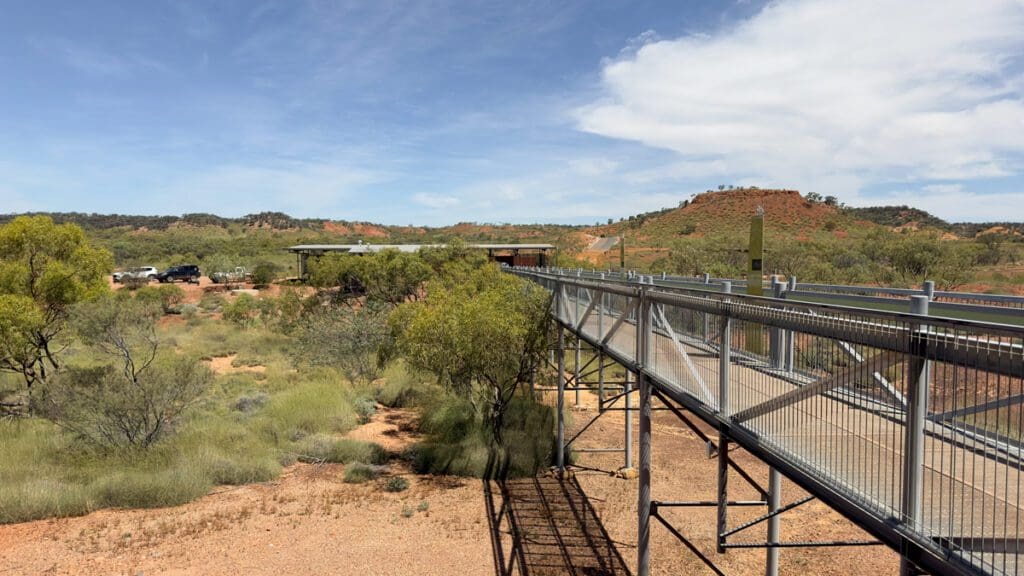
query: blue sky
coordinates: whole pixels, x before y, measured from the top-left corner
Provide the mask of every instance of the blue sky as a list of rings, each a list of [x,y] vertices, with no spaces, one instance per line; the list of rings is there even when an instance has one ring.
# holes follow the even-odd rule
[[[591,223],[667,206],[719,184],[775,186],[832,194],[853,205],[907,202],[951,220],[1024,220],[1024,6],[1017,0],[977,2],[877,2],[869,0],[786,0],[775,2],[592,1],[368,2],[282,0],[278,2],[11,2],[4,9],[0,32],[0,212],[36,210],[168,214],[207,212],[230,216],[275,209],[297,216],[435,225],[462,221]]]

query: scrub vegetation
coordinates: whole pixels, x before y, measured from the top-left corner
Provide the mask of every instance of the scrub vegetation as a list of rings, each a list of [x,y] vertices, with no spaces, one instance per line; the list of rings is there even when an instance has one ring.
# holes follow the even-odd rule
[[[110,253],[92,246],[74,225],[57,225],[42,216],[15,220],[0,228],[0,239],[27,236],[22,230],[35,230],[31,247],[0,242],[0,303],[11,310],[0,327],[0,345],[7,369],[0,379],[0,463],[0,523],[82,514],[107,507],[156,507],[180,504],[207,494],[213,486],[273,480],[293,462],[344,464],[346,482],[362,483],[388,473],[389,462],[404,458],[417,472],[460,475],[533,474],[550,463],[554,413],[517,386],[544,344],[537,336],[548,304],[543,294],[525,282],[499,272],[476,253],[457,246],[416,255],[389,253],[314,264],[316,291],[275,288],[255,295],[212,291],[190,301],[179,286],[108,289],[104,276],[113,267]],[[398,454],[345,435],[372,418],[379,405],[415,410],[422,442]],[[400,329],[404,318],[456,314],[460,321],[427,334],[417,322],[409,332]],[[427,360],[432,352],[458,360],[458,376]],[[86,270],[70,274],[71,253],[92,258]],[[380,489],[402,491],[408,483],[393,476]],[[227,356],[230,368],[216,372],[210,367]],[[44,345],[36,336],[43,328],[50,337]]]

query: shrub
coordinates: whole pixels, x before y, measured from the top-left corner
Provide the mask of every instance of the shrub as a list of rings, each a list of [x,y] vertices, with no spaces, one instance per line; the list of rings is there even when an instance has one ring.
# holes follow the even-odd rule
[[[129,375],[111,365],[85,368],[72,367],[46,383],[42,392],[32,400],[39,414],[81,438],[105,448],[147,448],[170,432],[184,410],[202,394],[212,377],[207,367],[190,358],[167,356],[148,366],[140,373]]]
[[[346,438],[336,439],[323,435],[317,434],[304,439],[299,448],[300,455],[299,460],[305,462],[326,462],[346,464],[357,462],[373,464],[381,464],[387,460],[387,454],[379,444]]]
[[[153,306],[121,297],[110,297],[83,304],[75,308],[72,323],[78,335],[98,353],[113,363],[84,366],[72,366],[46,382],[41,392],[32,399],[39,414],[81,438],[105,448],[146,448],[168,433],[173,427],[183,411],[203,393],[212,378],[208,367],[191,358],[174,354],[158,355],[159,342],[155,334],[155,316]]]
[[[149,277],[138,277],[133,275],[133,276],[122,277],[121,281],[122,285],[129,291],[136,291],[148,285],[151,280]]]
[[[369,465],[359,462],[354,462],[346,466],[343,481],[346,483],[352,483],[357,484],[366,482],[375,479],[382,473],[381,467]]]
[[[248,294],[244,293],[238,296],[235,301],[223,307],[223,318],[228,321],[242,328],[250,328],[254,325],[259,312],[258,305],[255,298]]]
[[[396,408],[413,406],[424,399],[426,392],[426,386],[420,383],[402,362],[396,362],[386,369],[384,375],[385,383],[377,390],[376,397],[377,401],[385,406]]]
[[[388,492],[396,493],[405,491],[410,486],[409,482],[405,477],[395,476],[388,479],[385,489]]]
[[[178,307],[183,301],[185,297],[185,292],[181,287],[173,284],[165,284],[157,286],[148,286],[139,289],[134,293],[137,300],[159,304],[165,314],[169,314],[179,312]]]
[[[523,397],[517,397],[511,402],[503,426],[503,446],[496,448],[491,427],[482,417],[475,415],[470,404],[466,400],[446,396],[425,409],[419,430],[427,435],[427,439],[409,450],[413,466],[418,473],[441,474],[492,478],[529,476],[550,465],[554,447],[554,416],[552,408]]]
[[[279,441],[302,437],[321,432],[345,432],[357,426],[358,419],[345,390],[333,382],[314,381],[300,384],[286,391],[273,396],[260,415],[265,431]]]
[[[207,312],[214,312],[221,311],[226,304],[226,300],[222,294],[212,293],[205,293],[201,298],[198,307]]]
[[[312,364],[338,368],[354,383],[368,382],[380,375],[376,355],[378,349],[387,338],[388,330],[386,325],[387,309],[366,305],[356,310],[335,306],[307,316],[298,331],[298,351],[300,356]]]
[[[279,270],[279,266],[273,263],[265,261],[261,261],[253,268],[252,276],[254,284],[258,286],[265,286],[271,284],[276,277]]]
[[[362,424],[367,424],[376,412],[376,403],[372,400],[368,398],[359,398],[354,403],[353,407],[359,418],[359,422]]]
[[[263,392],[255,392],[239,397],[236,401],[233,407],[234,410],[244,413],[251,413],[256,411],[263,407],[269,400],[269,396]]]

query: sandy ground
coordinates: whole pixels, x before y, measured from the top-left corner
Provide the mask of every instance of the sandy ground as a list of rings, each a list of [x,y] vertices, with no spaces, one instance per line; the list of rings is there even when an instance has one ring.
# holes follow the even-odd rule
[[[386,476],[365,485],[342,484],[343,466],[295,464],[277,482],[219,489],[199,501],[170,509],[101,511],[82,517],[0,526],[0,574],[171,575],[183,574],[266,575],[299,574],[378,575],[404,574],[471,575],[503,574],[511,561],[515,575],[523,563],[531,574],[629,574],[635,572],[637,481],[615,478],[611,473],[622,465],[622,453],[581,455],[581,467],[570,480],[527,479],[509,487],[507,497],[524,545],[516,551],[509,536],[509,515],[493,520],[504,507],[498,487],[474,479],[417,477],[398,459],[393,460]],[[652,492],[656,500],[713,499],[716,463],[706,457],[705,444],[667,412],[655,412]],[[884,574],[897,572],[898,557],[885,547],[790,549],[781,551],[781,574]],[[714,552],[714,509],[667,510],[664,515],[725,574],[763,574],[764,550],[732,550],[722,556]],[[812,502],[783,514],[782,533],[785,540],[865,538],[863,533],[819,503]],[[660,525],[652,525],[652,570],[654,574],[715,574]],[[415,440],[409,425],[415,416],[404,411],[382,410],[350,436],[376,441],[395,453]],[[578,440],[578,447],[622,446],[624,412],[607,412]],[[734,458],[760,482],[765,482],[768,469],[740,450]],[[402,475],[412,482],[407,492],[389,493],[382,489],[390,475]],[[580,429],[594,414],[594,397],[583,395],[591,409],[573,411],[573,429]],[[730,527],[763,512],[762,508],[730,509]],[[733,474],[731,498],[751,498],[756,495]],[[763,526],[734,537],[736,542],[764,539]],[[784,504],[803,494],[788,482],[784,486]]]

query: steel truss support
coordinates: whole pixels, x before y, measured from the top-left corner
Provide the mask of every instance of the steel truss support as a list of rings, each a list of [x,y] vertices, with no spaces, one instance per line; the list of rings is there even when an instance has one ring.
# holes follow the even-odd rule
[[[876,545],[875,541],[784,542],[770,526],[786,508],[781,505],[778,477],[770,478],[767,489],[759,489],[760,500],[728,500],[729,468],[744,476],[729,454],[730,445],[746,450],[904,556],[904,573],[920,570],[966,576],[977,573],[975,566],[959,556],[947,554],[950,549],[993,551],[1016,550],[1016,540],[1000,537],[959,538],[948,542],[938,537],[924,543],[915,527],[920,525],[924,437],[939,435],[935,427],[957,416],[950,414],[928,415],[929,365],[933,362],[951,363],[1015,377],[1020,375],[1024,361],[1009,348],[1020,345],[1003,340],[979,349],[972,337],[940,332],[932,325],[943,321],[913,316],[893,325],[869,320],[836,324],[830,318],[789,310],[776,312],[776,306],[753,298],[716,295],[707,298],[672,294],[647,286],[596,285],[575,280],[537,277],[554,292],[559,327],[575,332],[579,324],[581,306],[597,301],[577,336],[595,349],[599,393],[612,386],[605,377],[605,359],[610,358],[636,375],[640,410],[638,522],[638,574],[650,574],[650,521],[652,517],[678,537],[682,536],[659,514],[659,507],[714,506],[720,511],[719,549]],[[884,350],[870,359],[873,369],[906,361],[906,411],[887,416],[894,422],[905,424],[903,442],[901,514],[883,519],[838,488],[763,441],[743,423],[817,395],[828,395],[854,374],[838,373],[819,381],[790,377],[801,389],[749,407],[730,402],[730,367],[733,362],[759,371],[767,369],[784,379],[793,369],[793,333],[807,334]],[[719,433],[718,443],[708,438],[709,454],[717,456],[722,489],[712,502],[656,502],[651,499],[651,413],[656,409],[682,413],[682,408]],[[704,351],[719,357],[718,397],[705,401],[652,369],[647,362],[649,342],[664,335],[669,314],[659,329],[651,317],[654,304],[678,306],[722,319],[718,327],[709,325],[703,336],[718,343]],[[730,323],[737,321],[761,323],[783,331],[775,336],[773,363],[749,364],[741,350],[730,349]],[[728,515],[728,506],[766,506],[767,513],[760,522],[770,525],[764,542],[729,542]],[[584,376],[566,378],[564,333],[559,335],[559,420],[564,416],[564,393],[568,382],[582,388]],[[576,314],[569,320],[566,285],[576,285]],[[559,422],[559,466],[565,470],[564,420]],[[599,410],[633,410],[608,407],[620,398],[630,398],[624,390]],[[679,410],[668,402],[654,409],[653,397],[671,398]],[[955,407],[967,413],[997,407],[983,403],[974,408]],[[612,294],[625,298],[625,305],[608,305]],[[1019,398],[1000,399],[1000,407],[1016,404]],[[636,332],[636,348],[630,345],[628,331]],[[684,345],[701,347],[700,340],[686,339]],[[578,288],[589,290],[585,303]],[[714,382],[704,382],[714,392]]]

